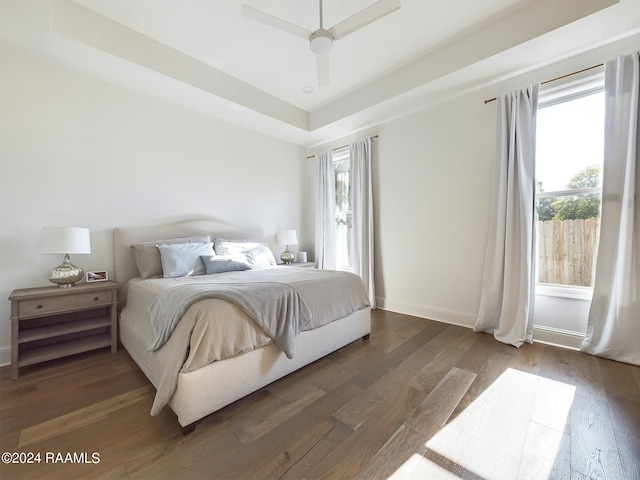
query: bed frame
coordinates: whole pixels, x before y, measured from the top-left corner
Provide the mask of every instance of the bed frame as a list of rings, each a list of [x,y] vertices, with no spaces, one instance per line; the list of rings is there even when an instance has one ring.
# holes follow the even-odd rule
[[[183,434],[192,433],[198,420],[299,369],[360,338],[368,338],[371,330],[371,310],[367,307],[348,316],[313,330],[303,332],[296,338],[296,355],[290,360],[273,344],[269,345],[235,357],[212,363],[195,371],[179,374],[177,389],[168,405],[176,413]],[[263,232],[259,229],[242,228],[211,218],[200,218],[161,225],[118,228],[114,229],[114,278],[121,287],[138,273],[130,246],[135,243],[193,235],[209,235],[213,237],[263,239]],[[145,359],[137,356],[135,348],[130,348],[135,340],[129,337],[130,333],[126,328],[119,328],[120,341],[143,371],[149,377],[144,368]]]

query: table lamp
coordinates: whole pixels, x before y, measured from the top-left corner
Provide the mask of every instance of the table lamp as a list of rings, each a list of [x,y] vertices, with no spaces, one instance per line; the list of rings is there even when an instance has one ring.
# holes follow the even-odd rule
[[[70,254],[91,254],[89,229],[76,227],[43,227],[40,253],[45,253],[64,254],[64,259],[61,265],[51,270],[49,277],[49,281],[63,288],[70,287],[83,278],[84,274],[82,269],[72,264],[70,260]]]
[[[286,264],[291,264],[296,256],[289,250],[289,245],[297,245],[297,235],[296,230],[285,230],[278,233],[277,237],[277,241],[279,245],[285,245],[286,247],[284,252],[280,256],[281,260]]]

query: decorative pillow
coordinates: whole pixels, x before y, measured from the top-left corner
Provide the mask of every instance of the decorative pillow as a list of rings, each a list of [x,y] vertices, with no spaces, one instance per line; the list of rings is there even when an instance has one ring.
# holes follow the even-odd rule
[[[141,278],[161,277],[163,275],[161,255],[157,245],[160,244],[166,245],[170,244],[193,243],[207,243],[211,242],[210,236],[202,235],[204,236],[196,236],[176,238],[151,242],[140,243],[131,245],[133,251],[133,255]]]
[[[261,242],[254,240],[234,239],[214,238],[214,245],[215,253],[219,255],[226,255],[242,253],[243,254],[247,251],[262,245]]]
[[[204,264],[206,270],[206,274],[214,274],[232,271],[242,271],[251,269],[251,266],[247,263],[238,259],[233,259],[237,256],[216,255],[211,256],[201,256],[201,259]]]
[[[248,263],[255,269],[260,269],[267,268],[273,265],[276,265],[276,261],[271,249],[264,245],[258,245],[258,246],[247,251],[245,253]]]
[[[194,275],[202,275],[206,271],[203,263],[200,258],[203,255],[214,255],[213,244],[210,242],[206,243],[186,243],[176,244],[158,245],[162,261],[163,277],[167,278],[171,278]]]

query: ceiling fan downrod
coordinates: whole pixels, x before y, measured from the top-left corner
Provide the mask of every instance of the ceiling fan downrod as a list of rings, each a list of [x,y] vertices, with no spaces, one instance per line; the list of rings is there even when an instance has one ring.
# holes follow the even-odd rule
[[[309,36],[311,50],[316,54],[326,54],[330,52],[333,46],[334,38],[331,33],[323,28],[323,1],[319,0],[319,29],[312,33],[310,37]]]

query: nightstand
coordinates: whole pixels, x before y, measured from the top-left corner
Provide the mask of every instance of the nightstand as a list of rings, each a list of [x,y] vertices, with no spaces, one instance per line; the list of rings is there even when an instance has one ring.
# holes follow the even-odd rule
[[[45,287],[13,290],[9,298],[11,305],[12,340],[11,344],[12,378],[18,378],[18,368],[100,348],[111,347],[112,352],[117,352],[117,295],[118,283],[111,281],[79,284],[71,288]]]
[[[303,268],[316,268],[316,266],[315,262],[292,262],[294,263],[286,264],[279,264],[279,266],[287,266]]]

